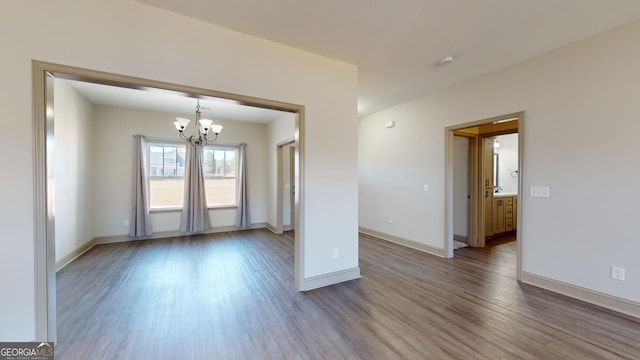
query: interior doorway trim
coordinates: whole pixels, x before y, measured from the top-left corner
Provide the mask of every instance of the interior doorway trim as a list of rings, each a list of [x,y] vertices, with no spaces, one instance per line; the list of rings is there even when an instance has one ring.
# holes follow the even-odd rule
[[[453,167],[454,163],[453,148],[454,131],[484,125],[497,123],[503,120],[517,118],[518,122],[518,189],[516,237],[517,256],[516,275],[518,282],[522,277],[523,239],[525,214],[523,209],[526,199],[524,192],[523,181],[525,172],[524,153],[525,129],[524,125],[525,119],[524,112],[517,112],[472,122],[454,125],[445,128],[445,157],[446,161],[445,176],[445,230],[444,249],[445,257],[450,258],[454,257],[453,244]],[[478,237],[480,232],[484,230],[484,219],[479,219],[477,207],[482,206],[480,199],[482,193],[479,189],[478,178],[477,174],[472,174],[471,206],[475,215],[472,216],[469,237]]]
[[[55,121],[53,113],[53,77],[82,81],[142,90],[160,91],[195,98],[216,98],[235,101],[240,104],[294,113],[296,118],[294,139],[296,151],[296,177],[295,214],[296,225],[294,259],[295,288],[303,291],[304,245],[304,138],[305,107],[301,105],[164,82],[40,61],[32,59],[34,182],[34,240],[35,280],[35,340],[56,342],[56,317],[55,241],[53,197],[55,184],[51,158],[54,150],[54,131]]]

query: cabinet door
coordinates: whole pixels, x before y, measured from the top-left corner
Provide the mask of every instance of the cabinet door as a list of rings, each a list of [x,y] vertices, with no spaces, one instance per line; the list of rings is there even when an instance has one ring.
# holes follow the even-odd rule
[[[506,219],[505,220],[505,231],[512,231],[513,229],[513,220],[512,218],[508,218]]]
[[[494,233],[493,228],[494,230],[493,220],[495,217],[493,214],[493,197],[491,194],[490,190],[485,189],[484,200],[484,220],[485,236],[492,236]]]
[[[492,216],[492,228],[494,234],[499,233],[505,232],[505,203],[504,199],[498,198],[499,199],[494,199],[493,203]]]

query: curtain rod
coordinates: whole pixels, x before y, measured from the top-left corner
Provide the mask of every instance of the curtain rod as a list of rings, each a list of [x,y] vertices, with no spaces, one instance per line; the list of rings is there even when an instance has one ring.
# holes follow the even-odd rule
[[[133,137],[137,137],[135,136],[140,135],[144,136],[145,140],[153,142],[178,143],[182,143],[186,144],[186,142],[180,139],[170,138],[154,137],[148,136],[141,134],[135,134],[131,136]],[[216,146],[239,147],[243,144],[247,144],[245,143],[231,143],[217,142],[217,141],[211,143],[205,146]]]

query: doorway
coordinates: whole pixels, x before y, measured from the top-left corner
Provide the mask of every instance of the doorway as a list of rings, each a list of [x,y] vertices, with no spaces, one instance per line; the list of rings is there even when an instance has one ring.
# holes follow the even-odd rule
[[[56,342],[56,276],[55,253],[55,219],[53,197],[55,186],[55,175],[52,164],[55,140],[54,128],[55,124],[53,101],[53,79],[58,78],[97,83],[126,88],[164,92],[189,97],[201,99],[212,98],[235,102],[240,104],[289,112],[296,114],[294,143],[296,152],[295,161],[296,174],[294,187],[301,192],[304,187],[303,167],[299,164],[304,160],[304,106],[192,87],[126,76],[38,61],[32,61],[34,120],[34,177],[35,219],[34,223],[35,255],[36,338],[43,341]],[[304,264],[304,231],[296,231],[294,241],[294,263],[295,287],[302,291],[302,279]],[[304,216],[302,197],[296,195],[293,211],[299,227],[303,222]]]
[[[517,277],[520,281],[522,269],[522,235],[523,201],[520,196],[523,190],[522,184],[524,131],[524,113],[520,112],[448,127],[445,130],[446,177],[445,196],[445,256],[449,258],[454,257],[454,193],[455,149],[456,137],[465,137],[469,139],[469,176],[470,182],[468,198],[469,216],[467,234],[468,245],[475,247],[484,247],[487,237],[515,230],[517,246]],[[500,182],[497,171],[499,163],[499,152],[494,151],[494,143],[498,136],[517,133],[517,154],[511,172],[514,176],[509,185],[513,193],[499,192]]]

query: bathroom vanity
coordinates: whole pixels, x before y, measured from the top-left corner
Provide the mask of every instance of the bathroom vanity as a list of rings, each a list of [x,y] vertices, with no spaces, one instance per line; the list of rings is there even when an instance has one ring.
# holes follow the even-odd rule
[[[501,193],[494,193],[491,209],[491,225],[490,229],[485,229],[486,236],[493,236],[516,230],[517,218],[517,194]]]

